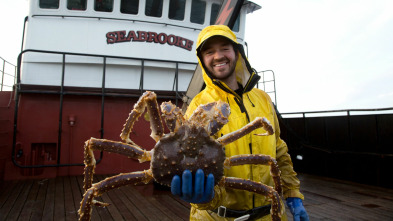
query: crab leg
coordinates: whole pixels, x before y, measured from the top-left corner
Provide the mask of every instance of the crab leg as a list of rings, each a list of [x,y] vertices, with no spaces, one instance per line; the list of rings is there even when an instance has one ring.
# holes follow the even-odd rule
[[[238,178],[230,177],[225,177],[221,180],[221,184],[225,186],[225,187],[242,190],[246,190],[252,192],[266,196],[271,199],[272,203],[271,211],[272,221],[277,221],[281,220],[281,217],[283,213],[283,205],[281,205],[281,203],[279,195],[273,188],[264,184],[248,180]]]
[[[170,102],[163,102],[161,105],[161,111],[163,115],[167,126],[171,133],[172,132],[176,132],[180,126],[184,124],[185,120],[183,115],[180,109],[173,104],[169,101]]]
[[[125,142],[132,144],[134,144],[134,142],[130,140],[129,135],[130,134],[134,124],[138,118],[142,115],[146,108],[150,118],[150,124],[152,132],[150,136],[157,142],[164,134],[163,125],[161,117],[159,113],[158,105],[156,95],[155,93],[150,91],[146,91],[139,99],[137,103],[135,104],[133,109],[130,113],[128,118],[120,135],[121,139]]]
[[[271,135],[275,132],[269,121],[265,118],[257,117],[255,120],[249,123],[242,128],[236,131],[227,134],[217,139],[218,142],[225,146],[226,145],[233,142],[238,139],[258,128],[263,127],[263,129],[267,131],[267,133],[263,134],[254,134],[257,135],[262,136],[267,135]]]
[[[104,151],[121,154],[129,157],[139,159],[140,162],[149,161],[151,160],[150,152],[129,144],[103,139],[92,138],[85,142],[84,153],[84,161],[85,165],[84,174],[84,188],[85,190],[89,189],[92,185],[93,180],[93,176],[96,165],[96,163],[94,155],[93,150],[97,150]]]
[[[281,171],[279,170],[277,162],[275,159],[268,155],[258,154],[245,154],[243,155],[238,155],[231,157],[227,158],[224,163],[224,166],[228,167],[233,166],[235,166],[247,164],[258,164],[269,165],[270,167],[270,173],[273,179],[275,187],[275,189],[280,196],[282,195],[282,190],[280,176]]]
[[[145,183],[150,182],[153,178],[150,169],[146,171],[134,172],[130,173],[120,174],[119,175],[107,178],[95,184],[90,188],[86,191],[81,202],[80,208],[78,212],[80,217],[79,218],[80,221],[85,220],[90,220],[92,211],[92,204],[96,204],[94,198],[100,196],[104,193],[113,189],[132,184]]]

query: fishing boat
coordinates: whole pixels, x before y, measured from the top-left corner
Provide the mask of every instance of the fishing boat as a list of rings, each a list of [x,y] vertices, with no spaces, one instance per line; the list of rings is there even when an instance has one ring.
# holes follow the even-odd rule
[[[203,88],[203,83],[195,54],[196,41],[199,31],[210,24],[225,24],[232,28],[240,43],[246,45],[245,30],[247,14],[256,13],[262,7],[253,1],[217,0],[65,0],[29,0],[30,9],[24,23],[22,48],[15,66],[3,59],[2,82],[0,96],[1,129],[0,140],[0,174],[2,190],[0,194],[0,221],[16,216],[22,219],[29,217],[34,220],[75,217],[82,191],[81,182],[84,167],[83,156],[83,143],[91,137],[120,140],[119,135],[131,109],[143,92],[147,90],[157,93],[159,103],[170,100],[178,106],[184,106]],[[352,215],[332,215],[325,211],[321,205],[342,208],[344,204],[351,208],[349,214],[365,211],[380,220],[392,219],[393,182],[389,172],[392,167],[393,123],[393,114],[377,114],[357,115],[352,113],[371,110],[340,110],[335,112],[346,113],[339,116],[321,116],[326,112],[318,112],[319,117],[308,117],[316,112],[283,113],[280,118],[283,139],[287,141],[295,167],[305,188],[305,196],[312,199],[304,202],[312,218],[333,220],[352,219]],[[114,209],[98,209],[93,211],[93,218],[107,220],[127,219],[136,220],[187,219],[189,206],[154,187],[149,187],[135,192],[132,188],[115,191],[102,197],[114,204]],[[99,179],[108,175],[148,169],[149,165],[119,155],[96,151],[97,164],[96,173]],[[142,119],[137,122],[131,135],[133,140],[148,150],[154,147],[155,141],[150,138],[150,126],[148,121]],[[14,83],[9,90],[3,90],[6,64],[15,72]],[[324,193],[319,193],[315,185],[324,185],[320,182],[329,183]],[[259,82],[259,87],[274,83],[274,79]],[[356,196],[366,197],[371,203],[356,201]],[[269,92],[276,104],[275,87]],[[342,199],[342,189],[352,196]],[[146,211],[146,207],[156,208],[152,214]],[[60,208],[54,207],[56,200],[62,203]],[[275,72],[259,70],[260,75]],[[123,209],[121,203],[126,201],[130,204]],[[362,219],[362,215],[355,215],[355,219]],[[147,193],[151,199],[143,200]],[[138,206],[138,201],[147,204]],[[31,204],[22,203],[29,199]],[[387,108],[375,111],[393,110]],[[168,203],[178,206],[168,207]]]

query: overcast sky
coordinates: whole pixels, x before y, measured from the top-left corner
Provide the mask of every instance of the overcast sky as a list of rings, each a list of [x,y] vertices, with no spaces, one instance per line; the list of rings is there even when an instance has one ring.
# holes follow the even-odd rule
[[[249,60],[256,70],[273,70],[276,76],[277,102],[278,107],[281,112],[342,109],[393,107],[393,1],[387,0],[268,0],[260,1],[261,9],[248,16],[247,24],[246,37],[249,47]]]
[[[263,8],[247,16],[246,38],[249,48],[249,59],[253,67],[258,71],[267,70],[273,70],[276,78],[277,104],[280,112],[309,111],[366,108],[378,108],[393,107],[393,0],[267,0],[258,2]],[[5,59],[15,64],[17,56],[20,50],[23,25],[23,19],[27,14],[28,0],[0,0],[0,56]]]

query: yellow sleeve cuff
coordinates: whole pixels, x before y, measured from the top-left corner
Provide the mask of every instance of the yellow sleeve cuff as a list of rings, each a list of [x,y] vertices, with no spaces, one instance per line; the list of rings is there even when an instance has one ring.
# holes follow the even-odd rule
[[[222,205],[221,199],[222,199],[223,194],[225,194],[225,188],[218,185],[217,184],[214,188],[215,193],[214,197],[210,202],[202,204],[191,204],[191,206],[197,209],[202,210],[213,210],[217,208]]]
[[[296,189],[289,189],[285,191],[284,191],[283,195],[284,199],[288,198],[289,197],[294,197],[299,198],[303,200],[304,200],[304,195],[300,193],[300,191]]]

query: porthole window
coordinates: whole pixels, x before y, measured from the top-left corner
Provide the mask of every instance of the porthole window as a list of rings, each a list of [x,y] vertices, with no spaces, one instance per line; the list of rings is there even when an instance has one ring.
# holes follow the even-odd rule
[[[134,14],[134,15],[138,14],[139,8],[139,0],[121,0],[121,7],[120,9],[121,13],[130,14]]]
[[[170,0],[169,5],[169,10],[168,17],[169,19],[178,20],[184,20],[185,10],[186,1],[184,0]]]
[[[67,9],[72,10],[84,10],[82,11],[86,10],[86,0],[67,0]]]
[[[192,1],[191,10],[191,15],[190,20],[192,23],[203,24],[204,24],[206,7],[206,2],[201,0],[194,0]]]
[[[49,9],[58,9],[59,7],[59,0],[40,0],[39,2],[39,6],[40,8]]]
[[[159,17],[163,16],[162,15],[163,0],[146,0],[146,4],[145,13],[146,16]]]
[[[113,10],[113,0],[95,0],[94,6],[94,10],[96,11],[107,12],[112,12]]]

